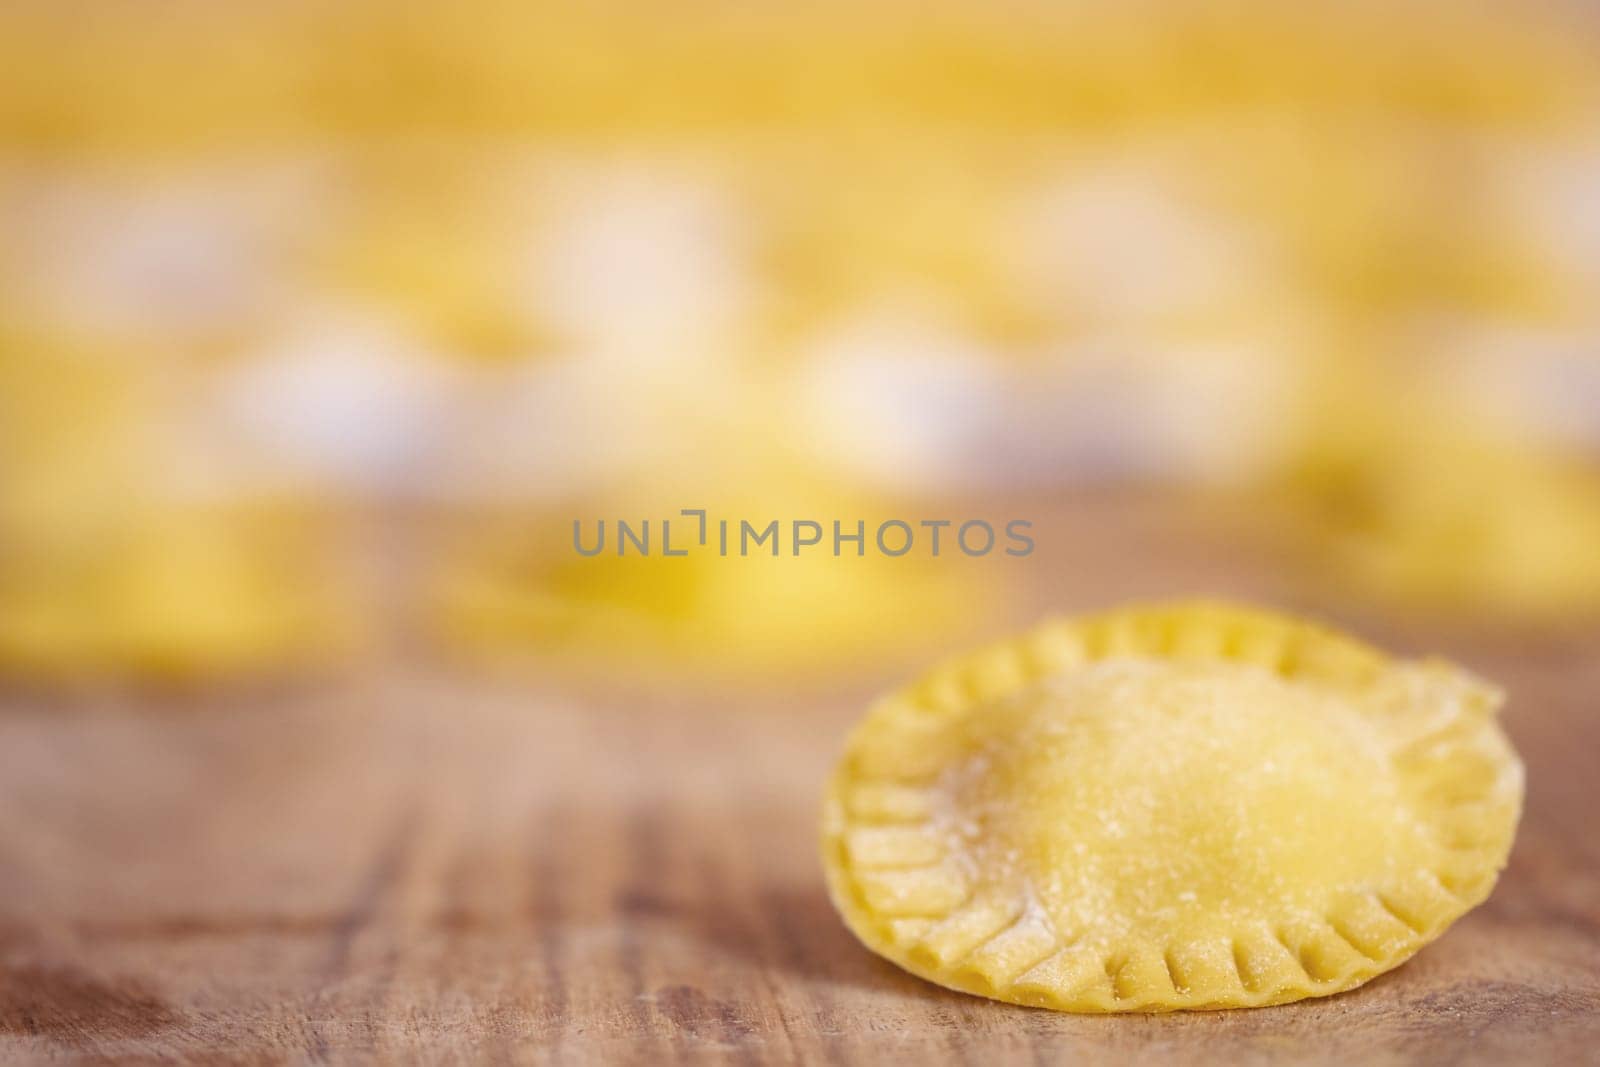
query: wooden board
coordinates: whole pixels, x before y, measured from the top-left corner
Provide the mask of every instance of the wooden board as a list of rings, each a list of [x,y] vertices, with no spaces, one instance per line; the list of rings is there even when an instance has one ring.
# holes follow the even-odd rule
[[[995,1004],[927,986],[868,954],[846,933],[826,902],[815,854],[817,790],[844,731],[883,679],[695,696],[688,685],[625,692],[548,679],[488,679],[400,664],[333,683],[225,698],[7,697],[0,718],[0,1061],[741,1062],[1067,1062],[1073,1055],[1127,1062],[1598,1062],[1600,1043],[1600,664],[1594,632],[1536,638],[1410,625],[1373,634],[1406,649],[1454,652],[1513,691],[1507,726],[1529,765],[1529,806],[1510,867],[1493,898],[1408,965],[1348,995],[1273,1009],[1157,1017],[1073,1017]],[[1043,533],[1033,598],[995,628],[1010,627],[1041,608],[1208,587],[1290,601],[1305,598],[1253,552],[1229,561],[1227,543],[1160,509],[1101,504],[1065,510]]]

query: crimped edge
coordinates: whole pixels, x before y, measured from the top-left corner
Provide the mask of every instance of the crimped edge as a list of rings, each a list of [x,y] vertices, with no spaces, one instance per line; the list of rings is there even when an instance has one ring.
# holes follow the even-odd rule
[[[1493,719],[1500,695],[1484,683],[1444,663],[1402,664],[1365,643],[1325,627],[1260,609],[1209,600],[1129,607],[1080,618],[1052,620],[935,669],[874,705],[852,735],[825,792],[821,845],[829,895],[849,928],[868,949],[940,986],[1012,1003],[1072,1012],[1156,1012],[1264,1006],[1343,992],[1400,965],[1489,895],[1509,853],[1523,798],[1523,767]],[[1409,742],[1393,756],[1403,782],[1412,767],[1447,767],[1469,751],[1494,770],[1435,804],[1449,840],[1439,842],[1449,862],[1419,868],[1406,880],[1341,897],[1321,923],[1262,921],[1222,943],[1154,945],[1135,941],[1109,949],[1062,938],[1031,899],[978,898],[969,875],[952,861],[879,869],[888,880],[867,884],[852,857],[851,834],[877,827],[917,826],[918,790],[930,790],[936,769],[878,780],[858,774],[858,741],[888,720],[946,719],[1010,697],[1056,673],[1116,656],[1234,662],[1264,667],[1283,677],[1358,693],[1400,667],[1449,675],[1459,705],[1442,727]],[[890,914],[869,900],[870,890],[910,904],[907,914]],[[876,789],[867,817],[851,812],[853,793],[863,786]],[[1164,982],[1168,989],[1125,996],[1125,990]],[[911,890],[897,896],[892,875]],[[918,890],[930,904],[918,909]],[[923,883],[918,869],[933,871]]]

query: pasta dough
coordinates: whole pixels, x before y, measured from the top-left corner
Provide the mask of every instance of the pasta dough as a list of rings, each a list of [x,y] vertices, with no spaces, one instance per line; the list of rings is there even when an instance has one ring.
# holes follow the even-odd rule
[[[1182,604],[1050,624],[944,668],[877,705],[854,733],[825,798],[823,849],[831,895],[849,926],[869,948],[936,984],[1012,1002],[1090,1013],[1272,1005],[1347,990],[1403,962],[1489,893],[1509,850],[1522,799],[1522,767],[1494,720],[1500,694],[1466,672],[1438,661],[1397,662],[1354,640],[1285,617],[1226,605]]]

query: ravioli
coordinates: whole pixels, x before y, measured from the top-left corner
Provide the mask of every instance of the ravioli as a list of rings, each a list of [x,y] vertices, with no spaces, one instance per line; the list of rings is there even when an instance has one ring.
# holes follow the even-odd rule
[[[1342,992],[1402,963],[1489,894],[1509,852],[1522,802],[1523,767],[1494,720],[1502,696],[1490,685],[1443,661],[1397,661],[1351,638],[1277,614],[1224,604],[1182,603],[1050,623],[944,667],[877,704],[853,733],[825,795],[822,855],[831,897],[851,930],[872,951],[937,984],[1005,1001],[1080,1013],[1257,1007]]]
[[[955,634],[993,610],[1001,594],[965,573],[925,559],[832,555],[828,546],[800,555],[718,555],[714,539],[708,549],[690,548],[682,560],[607,551],[593,559],[577,557],[570,547],[528,551],[522,525],[512,527],[510,537],[487,525],[466,528],[448,548],[435,581],[434,613],[440,635],[457,651],[490,660],[543,651],[575,665],[600,663],[613,672],[621,661],[632,667],[707,678],[792,677],[820,667],[843,671],[886,660],[911,660],[929,633]],[[925,623],[915,634],[895,625],[909,610]],[[766,516],[772,511],[734,509],[720,514]],[[680,538],[686,529],[674,525],[672,537]]]
[[[292,504],[261,501],[208,506],[168,501],[128,505],[111,530],[66,528],[81,535],[83,544],[29,542],[0,565],[0,673],[62,681],[87,674],[156,683],[226,682],[322,668],[357,651],[363,641],[348,583],[338,580],[330,558],[333,520]]]
[[[1582,619],[1600,613],[1600,514],[1600,482],[1589,460],[1438,415],[1426,418],[1413,408],[1405,413],[1384,413],[1387,422],[1329,433],[1295,468],[1289,490],[1303,510],[1307,541],[1349,582],[1400,603],[1434,608],[1478,608],[1498,618],[1524,622]]]

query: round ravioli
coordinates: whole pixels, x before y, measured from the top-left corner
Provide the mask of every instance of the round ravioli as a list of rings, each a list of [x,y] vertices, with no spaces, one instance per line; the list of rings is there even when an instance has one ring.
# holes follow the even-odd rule
[[[1257,610],[1203,603],[1132,609],[1053,623],[944,667],[875,706],[853,734],[824,800],[823,855],[831,896],[851,929],[871,950],[940,985],[1015,1003],[1086,1012],[1229,1008],[1273,1004],[1344,991],[1400,964],[1488,895],[1511,847],[1523,791],[1522,766],[1495,721],[1499,692],[1461,669],[1439,661],[1404,662],[1326,629]]]

